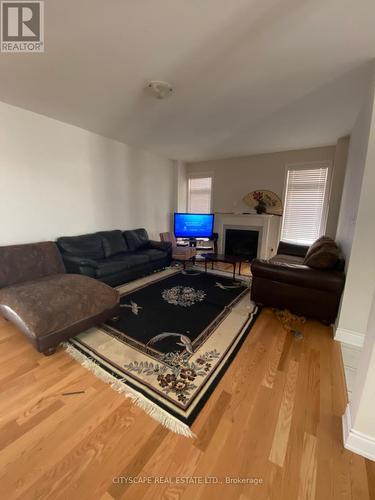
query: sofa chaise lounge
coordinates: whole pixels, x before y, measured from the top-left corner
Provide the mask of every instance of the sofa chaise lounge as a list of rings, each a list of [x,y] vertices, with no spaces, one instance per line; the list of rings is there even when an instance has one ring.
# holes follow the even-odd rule
[[[63,261],[55,243],[51,242],[6,246],[0,247],[0,314],[13,323],[24,333],[37,350],[47,355],[52,354],[59,343],[91,327],[119,315],[120,308],[118,291],[105,284],[86,276],[69,274],[65,272]]]

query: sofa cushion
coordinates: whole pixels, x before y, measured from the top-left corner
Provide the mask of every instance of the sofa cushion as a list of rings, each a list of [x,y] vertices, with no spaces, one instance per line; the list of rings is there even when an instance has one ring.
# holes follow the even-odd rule
[[[305,257],[306,254],[310,247],[308,245],[304,245],[298,244],[282,241],[280,241],[279,246],[278,244],[277,254],[288,255],[296,256],[301,257]]]
[[[270,259],[270,262],[275,263],[300,264],[304,264],[304,257],[297,256],[295,255],[290,255],[278,254],[276,255]]]
[[[64,274],[58,274],[0,289],[0,310],[6,317],[12,321],[25,333],[31,338],[42,337],[66,328],[78,322],[96,315],[103,311],[112,309],[119,300],[117,291],[98,281],[82,275]]]
[[[0,288],[54,274],[65,272],[63,261],[55,243],[51,242],[40,242],[40,243],[13,245],[0,247]]]
[[[326,242],[313,252],[305,257],[304,264],[312,268],[324,270],[333,269],[336,265],[339,259],[339,251],[337,245],[333,242]]]
[[[146,249],[141,251],[137,253],[140,255],[146,256],[149,261],[151,262],[163,259],[167,257],[169,251],[165,251],[156,249]]]
[[[128,247],[126,242],[120,230],[114,230],[110,231],[104,231],[96,233],[101,237],[102,240],[105,257],[108,257],[123,253],[128,251]]]
[[[128,230],[123,232],[124,237],[127,243],[129,250],[134,252],[143,249],[147,248],[149,245],[149,238],[146,229],[136,229],[134,230]]]
[[[103,245],[101,237],[97,234],[87,234],[83,235],[67,237],[61,237],[57,239],[57,244],[63,254],[86,257],[93,259],[101,259],[105,257]]]
[[[119,273],[128,269],[128,266],[125,262],[119,261],[118,262],[114,261],[107,260],[99,263],[98,262],[98,266],[96,270],[96,275],[98,278],[102,278],[106,276],[114,274]]]
[[[97,277],[100,278],[117,273],[120,273],[142,265],[148,264],[149,260],[147,256],[137,253],[128,253],[126,254],[118,255],[110,257],[104,260],[97,263],[98,266],[96,270]]]

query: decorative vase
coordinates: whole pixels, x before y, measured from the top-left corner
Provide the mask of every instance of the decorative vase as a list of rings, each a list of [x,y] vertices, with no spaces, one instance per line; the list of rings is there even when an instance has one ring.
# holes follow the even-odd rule
[[[267,207],[263,200],[259,200],[257,206],[256,204],[255,209],[257,214],[262,214],[266,212],[266,209]]]

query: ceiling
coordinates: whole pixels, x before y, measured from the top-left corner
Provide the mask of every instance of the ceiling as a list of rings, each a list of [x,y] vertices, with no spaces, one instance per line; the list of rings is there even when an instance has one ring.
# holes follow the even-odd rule
[[[375,57],[375,2],[370,0],[64,0],[47,0],[45,12],[45,54],[0,54],[0,100],[55,118],[170,158],[191,161],[329,144],[351,131],[360,106],[369,61]],[[163,79],[173,84],[175,91],[170,98],[160,101],[148,95],[144,88],[149,79]]]

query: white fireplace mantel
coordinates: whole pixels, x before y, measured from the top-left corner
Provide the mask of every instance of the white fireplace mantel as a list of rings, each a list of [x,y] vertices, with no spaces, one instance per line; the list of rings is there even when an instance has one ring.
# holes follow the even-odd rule
[[[219,253],[224,253],[225,248],[225,233],[226,229],[232,229],[255,230],[259,231],[258,254],[258,258],[264,259],[268,259],[276,254],[279,236],[281,217],[267,214],[221,214],[217,213],[215,216],[215,231],[219,234],[218,245],[218,249]]]

